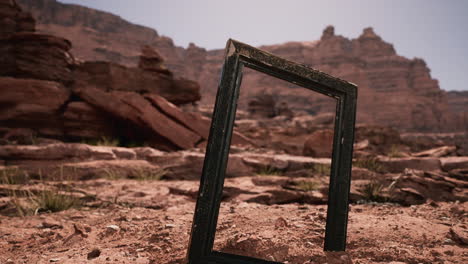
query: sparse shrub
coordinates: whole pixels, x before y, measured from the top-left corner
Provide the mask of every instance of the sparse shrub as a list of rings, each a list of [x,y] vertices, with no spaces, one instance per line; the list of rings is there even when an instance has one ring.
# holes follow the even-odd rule
[[[12,190],[9,195],[11,198],[10,202],[17,211],[17,215],[21,216],[34,215],[40,212],[57,212],[80,206],[81,202],[79,198],[60,190],[44,190],[36,193],[28,190]]]
[[[106,146],[115,147],[119,146],[120,142],[119,139],[115,138],[111,138],[103,136],[97,141],[96,145],[101,146]]]
[[[106,168],[104,169],[103,170],[103,178],[110,180],[116,180],[120,179],[125,178],[123,174],[117,170],[115,169],[110,168]]]
[[[37,208],[36,211],[53,212],[57,212],[69,209],[73,207],[77,206],[81,204],[80,200],[76,197],[69,194],[63,194],[57,190],[50,191],[52,190],[46,190],[32,197],[31,200],[35,203]]]
[[[389,152],[387,154],[388,157],[396,158],[400,157],[404,157],[403,153],[400,150],[398,145],[392,145],[390,148]]]
[[[167,170],[163,169],[155,169],[157,170],[150,169],[146,169],[140,168],[136,170],[135,169],[133,176],[134,179],[145,181],[157,181],[162,179],[168,172]]]
[[[267,166],[261,169],[257,172],[257,175],[262,176],[278,176],[282,175],[282,171],[276,168],[269,166]]]
[[[380,202],[384,202],[387,200],[384,195],[384,188],[385,188],[383,184],[377,181],[372,181],[360,188],[358,191],[363,195],[365,200],[370,201]]]
[[[325,164],[315,163],[317,164],[313,164],[312,169],[315,174],[324,175],[330,175],[331,170],[331,166],[329,164]]]
[[[311,181],[298,181],[300,182],[295,182],[295,187],[300,190],[305,191],[314,191],[319,189],[319,185],[317,182]]]
[[[27,184],[30,178],[28,173],[17,168],[6,168],[0,172],[0,184],[10,184],[14,185],[19,184]]]
[[[103,146],[116,147],[120,145],[120,141],[118,138],[114,138],[103,136],[98,139],[83,139],[81,142],[81,143],[95,146]]]
[[[375,172],[382,173],[384,172],[384,168],[380,162],[375,158],[370,158],[366,159],[357,159],[357,160],[353,162],[353,164],[355,167],[359,167],[367,169]]]

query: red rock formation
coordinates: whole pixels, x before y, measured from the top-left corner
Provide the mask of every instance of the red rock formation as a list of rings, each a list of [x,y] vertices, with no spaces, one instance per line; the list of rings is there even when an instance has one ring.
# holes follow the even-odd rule
[[[22,11],[15,1],[5,0],[0,0],[0,13],[2,17],[0,20],[0,55],[0,76],[9,76],[21,78],[30,78],[70,83],[72,79],[71,72],[71,66],[73,63],[73,58],[69,52],[72,44],[67,40],[54,36],[34,33],[35,29],[35,24],[34,20],[30,14]]]
[[[21,78],[31,78],[45,80],[55,81],[67,84],[72,82],[72,67],[74,60],[68,51],[72,44],[67,40],[55,36],[26,32],[14,33],[9,37],[0,40],[0,51],[3,55],[0,61],[0,76],[9,76]]]
[[[384,41],[370,28],[366,28],[357,39],[348,39],[335,34],[334,29],[330,25],[318,42],[290,42],[278,45],[262,46],[261,48],[288,59],[312,66],[317,69],[353,82],[359,85],[358,122],[393,127],[405,130],[428,131],[454,130],[458,119],[452,117],[448,111],[446,94],[440,88],[437,81],[433,79],[427,66],[422,59],[409,59],[399,56],[392,45]],[[40,16],[39,29],[45,32],[52,32],[71,39],[75,46],[72,50],[77,57],[89,60],[106,60],[133,66],[137,64],[137,49],[143,45],[148,45],[156,48],[165,60],[168,67],[175,75],[197,80],[202,85],[203,103],[213,104],[223,58],[223,50],[207,51],[192,44],[186,49],[176,47],[170,38],[160,36],[153,30],[144,27],[133,25],[116,16],[88,8],[58,3],[54,0],[20,0],[21,4],[36,16]],[[310,113],[335,112],[334,100],[304,90],[252,71],[245,71],[239,107],[246,107],[250,96],[265,88],[278,93],[293,110],[305,110]]]
[[[3,0],[0,3],[0,38],[6,37],[17,32],[31,32],[35,30],[35,21],[30,13],[23,12],[16,2],[8,0],[9,1]]]
[[[111,62],[95,61],[77,63],[70,54],[71,42],[54,36],[21,31],[26,30],[34,31],[34,20],[28,24],[27,14],[22,12],[14,0],[0,0],[0,11],[6,15],[0,21],[0,92],[0,129],[2,133],[18,129],[30,128],[31,135],[50,136],[66,140],[96,139],[103,137],[114,138],[131,142],[146,143],[165,150],[186,149],[195,147],[207,140],[210,122],[198,115],[183,112],[170,103],[166,99],[175,104],[193,103],[200,99],[200,87],[196,82],[174,77],[171,71],[167,70],[163,64],[163,59],[156,50],[147,46],[143,47],[139,67],[128,67]],[[249,141],[235,132],[233,142],[250,145]],[[46,7],[50,1],[37,1]],[[104,24],[100,24],[102,30],[109,29]]]
[[[6,77],[0,77],[0,88],[1,92],[0,101],[0,126],[14,128],[27,128],[34,129],[43,135],[56,136],[63,136],[63,132],[61,128],[59,112],[61,108],[69,98],[70,92],[62,85],[56,82],[27,79],[21,79]]]
[[[449,103],[449,107],[452,112],[457,117],[455,117],[458,121],[457,126],[457,130],[462,131],[468,132],[468,91],[451,91],[447,93],[447,98]]]
[[[75,82],[73,86],[78,88],[85,87],[94,87],[106,91],[130,91],[140,93],[156,93],[161,95],[170,101],[176,104],[183,104],[190,103],[200,100],[200,96],[199,85],[195,82],[183,79],[173,79],[170,74],[166,74],[158,72],[149,71],[136,68],[128,67],[114,63],[101,61],[88,61],[77,65],[74,74]]]

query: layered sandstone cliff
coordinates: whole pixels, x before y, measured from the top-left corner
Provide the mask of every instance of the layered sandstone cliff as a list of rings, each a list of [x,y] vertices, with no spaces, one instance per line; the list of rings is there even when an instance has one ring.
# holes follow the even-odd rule
[[[205,143],[208,137],[209,121],[198,114],[184,112],[175,105],[194,103],[200,99],[199,86],[195,81],[174,77],[172,72],[165,68],[163,58],[149,46],[144,46],[137,67],[127,67],[113,62],[99,61],[76,61],[70,51],[72,44],[69,40],[49,34],[35,32],[35,21],[29,13],[22,11],[15,0],[0,0],[0,80],[0,144],[9,144],[19,138],[24,142],[34,143],[36,136],[54,138],[71,142],[108,138],[115,139],[120,145],[147,144],[166,150],[187,149]],[[235,132],[233,140],[241,144],[250,142]]]
[[[355,83],[359,86],[358,122],[388,126],[410,131],[430,131],[459,130],[464,127],[463,118],[454,118],[448,106],[447,95],[431,75],[430,70],[422,59],[408,59],[397,54],[393,46],[385,41],[370,28],[366,28],[358,38],[350,39],[335,34],[333,27],[327,27],[318,41],[308,42],[292,42],[261,47],[269,52],[312,67]],[[74,44],[72,52],[78,59],[93,60],[105,60],[132,66],[136,64],[140,46],[144,44],[155,47],[164,58],[168,67],[175,75],[196,80],[200,83],[202,94],[202,103],[213,104],[223,59],[223,50],[208,51],[193,44],[186,49],[175,46],[170,38],[158,35],[156,31],[145,27],[134,25],[114,15],[79,6],[62,4],[52,0],[20,0],[21,4],[38,18],[39,29],[44,32],[50,32],[70,39]],[[306,111],[312,114],[322,112],[334,112],[334,101],[253,71],[245,71],[239,107],[247,107],[250,96],[265,92],[275,94],[289,105],[290,109]]]

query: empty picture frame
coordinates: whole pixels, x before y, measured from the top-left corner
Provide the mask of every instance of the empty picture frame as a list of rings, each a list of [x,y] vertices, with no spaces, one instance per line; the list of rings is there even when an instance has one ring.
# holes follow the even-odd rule
[[[235,255],[214,251],[213,247],[225,176],[237,104],[242,76],[242,70],[244,66],[336,99],[336,112],[328,203],[324,251],[345,251],[348,216],[348,201],[350,185],[357,96],[357,86],[353,84],[331,76],[303,65],[286,60],[240,42],[230,39],[227,43],[224,62],[211,125],[194,217],[187,258],[189,264],[279,263],[248,257]]]

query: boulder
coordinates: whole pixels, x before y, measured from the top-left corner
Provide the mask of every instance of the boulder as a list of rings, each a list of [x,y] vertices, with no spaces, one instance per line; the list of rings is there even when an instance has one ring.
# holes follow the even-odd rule
[[[434,201],[454,201],[458,200],[463,201],[467,201],[466,190],[467,182],[461,181],[453,180],[440,173],[427,172],[416,170],[408,170],[410,169],[404,171],[401,175],[395,176],[392,180],[393,189],[391,191],[391,199],[396,202],[401,203],[406,205],[419,204],[423,203],[430,199]]]
[[[172,72],[169,71],[164,65],[164,60],[162,56],[152,47],[145,44],[142,48],[140,58],[138,65],[139,68],[143,70],[152,72],[161,73],[167,75],[172,76]]]
[[[7,77],[0,77],[0,89],[3,93],[0,97],[0,124],[4,127],[16,128],[19,127],[25,127],[37,130],[40,134],[61,136],[63,133],[58,114],[61,108],[70,97],[70,92],[60,84],[56,82],[27,79],[19,79]]]
[[[442,165],[442,169],[445,171],[448,171],[456,169],[467,169],[468,167],[468,157],[444,157],[440,159]]]
[[[331,158],[332,154],[333,144],[333,138],[334,134],[333,130],[326,129],[316,131],[308,137],[304,144],[303,153],[305,156],[318,157]]]
[[[86,102],[119,119],[128,123],[128,133],[134,133],[130,138],[142,137],[149,141],[152,145],[166,149],[186,149],[194,147],[202,139],[199,135],[172,119],[157,109],[147,100],[142,96],[133,92],[105,92],[99,89],[93,88],[85,88],[83,89],[75,89],[75,93]]]
[[[148,94],[144,96],[158,109],[165,114],[174,120],[180,123],[184,126],[195,132],[199,135],[206,141],[208,140],[211,124],[211,120],[202,116],[201,114],[193,112],[189,113],[184,112],[179,108],[169,102],[162,97],[158,95],[154,94]],[[233,131],[231,142],[232,145],[237,145],[252,146],[256,145],[252,141],[245,137],[241,134],[235,131]]]

